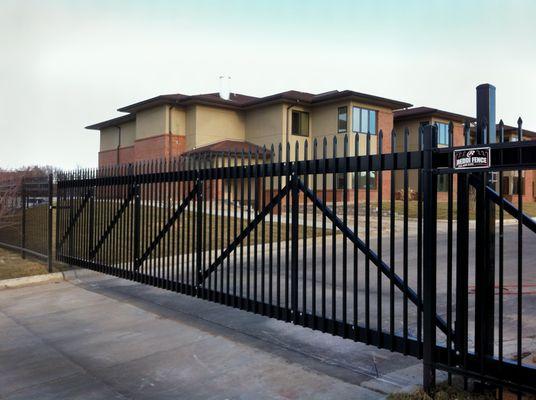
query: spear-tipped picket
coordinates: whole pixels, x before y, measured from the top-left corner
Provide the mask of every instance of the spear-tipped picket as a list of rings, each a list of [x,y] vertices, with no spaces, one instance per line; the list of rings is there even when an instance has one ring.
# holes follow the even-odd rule
[[[464,125],[463,135],[464,137],[464,145],[469,145],[470,141],[470,122],[469,120],[465,120]]]

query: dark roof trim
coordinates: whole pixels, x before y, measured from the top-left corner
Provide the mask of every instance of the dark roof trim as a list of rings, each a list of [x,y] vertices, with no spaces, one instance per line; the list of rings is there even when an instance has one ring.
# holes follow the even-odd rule
[[[117,109],[121,112],[135,112],[160,105],[183,105],[198,104],[217,105],[225,108],[240,109],[242,105],[256,98],[257,97],[248,96],[234,93],[230,95],[230,99],[226,100],[220,97],[218,93],[211,93],[207,94],[195,95],[171,94],[158,96]]]
[[[125,107],[119,108],[118,111],[123,112],[136,112],[147,108],[165,104],[178,105],[203,104],[235,109],[249,109],[270,104],[282,102],[300,103],[311,106],[344,99],[350,99],[388,108],[394,110],[412,106],[408,103],[347,90],[341,91],[332,91],[316,95],[309,93],[291,90],[260,98],[238,94],[231,94],[231,98],[227,100],[220,98],[218,94],[214,93],[190,96],[181,94],[174,94],[157,96]]]
[[[120,124],[132,121],[136,118],[135,114],[130,114],[118,117],[104,121],[91,125],[85,127],[86,129],[95,130],[100,130],[108,127],[120,125]]]
[[[450,112],[428,107],[416,107],[400,110],[394,111],[394,122],[396,122],[420,118],[431,117],[443,118],[448,120],[452,120],[458,122],[463,122],[467,121],[472,122],[476,121],[476,119],[468,116]]]

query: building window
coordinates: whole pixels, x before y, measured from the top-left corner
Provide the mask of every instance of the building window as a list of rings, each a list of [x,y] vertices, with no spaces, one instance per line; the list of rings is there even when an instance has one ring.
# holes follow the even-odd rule
[[[344,107],[339,107],[338,110],[338,133],[342,133],[347,132],[348,117],[347,112],[348,114],[348,109],[345,105]]]
[[[352,118],[352,130],[357,133],[376,134],[376,117],[377,111],[358,107],[353,107],[352,110],[353,113]]]
[[[438,144],[443,145],[449,146],[450,141],[449,138],[449,125],[444,123],[438,123],[440,122],[436,123],[438,127]]]
[[[367,172],[359,172],[358,174],[357,185],[357,189],[366,189],[367,187]],[[373,190],[377,188],[376,181],[376,171],[370,171],[369,178],[369,184],[370,184],[369,188]]]
[[[305,136],[309,136],[309,113],[301,111],[292,111],[292,122],[291,133],[294,135]]]

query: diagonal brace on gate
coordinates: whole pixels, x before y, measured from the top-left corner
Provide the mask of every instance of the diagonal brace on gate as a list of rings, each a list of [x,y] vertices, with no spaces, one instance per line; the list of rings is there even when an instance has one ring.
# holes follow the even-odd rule
[[[171,228],[176,221],[184,211],[189,204],[200,189],[201,183],[197,182],[194,186],[183,201],[177,208],[153,241],[151,243],[140,258],[135,261],[135,270],[138,270],[156,248],[160,242]]]
[[[287,183],[276,196],[274,196],[266,206],[251,222],[233,241],[211,265],[201,275],[202,280],[205,280],[211,273],[215,271],[218,267],[237,247],[253,230],[281,201],[289,192],[290,188],[289,184]]]
[[[519,220],[520,216],[519,210],[514,204],[502,197],[491,187],[486,185],[486,193],[493,202],[500,206],[502,205],[505,211],[506,211],[515,218]],[[521,212],[521,220],[522,224],[536,234],[536,223],[531,216]],[[469,178],[469,181],[472,186],[476,187],[481,184],[481,180],[478,176],[471,174]]]
[[[85,194],[81,203],[77,210],[71,219],[70,219],[68,227],[66,231],[63,235],[57,246],[57,247],[61,247],[64,243],[71,233],[77,221],[80,217],[88,202],[93,195],[93,188],[90,188]]]
[[[131,187],[128,194],[126,199],[125,199],[107,227],[97,243],[94,249],[89,252],[90,259],[94,258],[112,231],[114,227],[119,221],[123,214],[134,197],[136,193],[136,187]]]
[[[407,287],[399,276],[393,272],[389,266],[384,262],[380,258],[376,253],[366,246],[366,245],[348,226],[344,224],[342,220],[335,215],[332,210],[327,207],[299,178],[298,180],[298,187],[314,204],[323,214],[335,224],[337,228],[361,250],[380,270],[384,275],[392,281],[395,285],[400,290],[418,307],[422,307],[422,302],[411,288]],[[436,315],[436,324],[443,332],[447,333],[449,328],[444,320],[440,316]]]

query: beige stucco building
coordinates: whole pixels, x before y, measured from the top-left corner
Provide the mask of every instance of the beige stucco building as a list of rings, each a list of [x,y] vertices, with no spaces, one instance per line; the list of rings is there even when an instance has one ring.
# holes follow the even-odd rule
[[[349,137],[348,155],[355,155],[354,140],[359,139],[359,155],[366,154],[366,140],[370,140],[370,154],[378,153],[378,137],[380,132],[384,132],[381,151],[387,153],[392,151],[391,132],[396,131],[395,151],[404,151],[404,131],[408,131],[407,146],[410,151],[419,149],[419,127],[426,124],[437,124],[439,129],[438,146],[449,146],[451,139],[448,134],[448,123],[453,122],[453,145],[463,145],[463,125],[465,121],[474,122],[474,118],[427,107],[412,107],[409,103],[348,90],[314,94],[292,90],[263,97],[256,97],[232,93],[227,97],[216,93],[197,95],[172,94],[159,96],[119,108],[125,115],[86,127],[100,132],[99,167],[173,157],[188,153],[239,154],[243,151],[262,151],[263,147],[283,145],[282,158],[287,159],[285,143],[290,143],[290,160],[295,158],[294,146],[298,142],[300,147],[299,158],[304,157],[304,141],[309,141],[307,157],[313,157],[313,139],[327,139],[327,156],[343,155],[344,135]],[[409,171],[408,186],[410,192],[417,192],[417,171]],[[397,171],[395,182],[396,190],[401,191],[404,187],[403,172]],[[526,194],[534,197],[534,186],[531,173],[526,180]],[[385,171],[383,177],[384,194],[388,193],[390,188],[390,171]],[[372,172],[371,187],[373,199],[377,187],[374,171]],[[357,181],[360,189],[364,188],[365,176]],[[355,189],[355,180],[349,178],[349,189]],[[536,134],[524,130],[526,137],[532,138]],[[508,138],[514,134],[511,128],[504,134]],[[338,188],[339,184],[332,185],[331,175],[327,186]],[[445,189],[446,182],[439,182],[440,191]],[[509,190],[513,192],[513,184],[511,179],[508,183]],[[333,138],[337,138],[337,149],[333,148]],[[319,146],[318,156],[323,150]]]
[[[293,147],[296,141],[302,144],[307,139],[326,137],[331,144],[333,137],[345,133],[362,135],[362,152],[365,148],[365,136],[370,135],[372,152],[376,151],[376,137],[379,130],[390,132],[393,127],[393,110],[409,107],[407,103],[346,90],[329,92],[318,95],[295,91],[288,91],[260,98],[232,93],[227,100],[216,93],[190,96],[179,94],[159,96],[120,108],[126,115],[92,125],[86,128],[100,131],[99,167],[157,158],[177,156],[186,152],[223,141],[248,142],[255,145],[268,147],[289,142]],[[390,150],[390,139],[384,142],[385,148]],[[340,154],[342,154],[342,140],[340,140]]]

